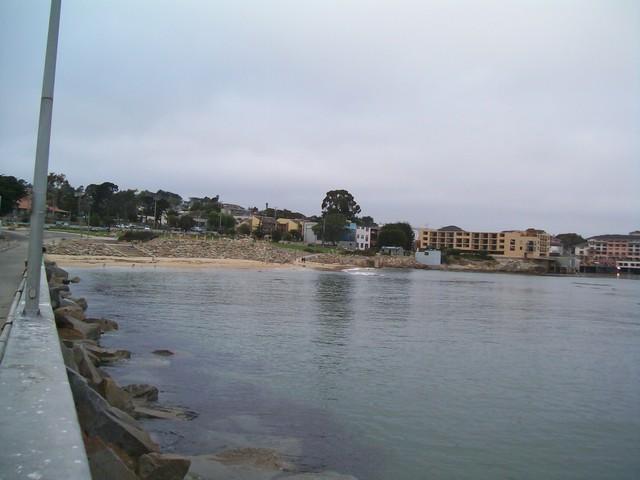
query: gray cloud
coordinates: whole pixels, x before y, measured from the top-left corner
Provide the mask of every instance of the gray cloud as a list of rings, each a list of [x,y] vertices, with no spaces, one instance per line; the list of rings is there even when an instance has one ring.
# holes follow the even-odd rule
[[[50,170],[65,172],[75,185],[110,179],[122,187],[165,188],[186,196],[219,193],[226,200],[247,205],[271,204],[315,214],[325,191],[344,187],[353,192],[365,212],[382,221],[407,219],[417,226],[457,223],[466,228],[491,229],[536,226],[554,232],[575,230],[587,234],[628,231],[639,226],[640,136],[640,7],[632,1],[491,2],[356,1],[192,2],[86,2],[65,0],[63,8]],[[30,179],[34,147],[48,6],[44,1],[25,4],[16,0],[0,4],[0,62],[0,170]]]

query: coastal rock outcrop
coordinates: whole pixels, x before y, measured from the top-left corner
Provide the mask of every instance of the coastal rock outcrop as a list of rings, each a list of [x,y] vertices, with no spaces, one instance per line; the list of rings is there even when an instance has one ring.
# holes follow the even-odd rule
[[[174,354],[175,353],[167,349],[157,349],[152,352],[153,354],[161,356],[173,356]]]

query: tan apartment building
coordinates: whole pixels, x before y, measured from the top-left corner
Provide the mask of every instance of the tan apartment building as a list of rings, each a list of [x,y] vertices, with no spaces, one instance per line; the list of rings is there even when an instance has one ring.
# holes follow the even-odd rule
[[[614,266],[617,261],[640,261],[640,231],[634,231],[628,235],[612,234],[602,235],[591,237],[587,240],[588,248],[587,263]]]
[[[522,231],[483,232],[467,232],[456,226],[451,225],[440,229],[431,229],[425,228],[419,229],[417,244],[418,249],[435,249],[439,250],[450,249],[455,249],[468,252],[485,252],[495,255],[502,255],[515,258],[545,258],[549,256],[550,240],[550,235],[541,230],[529,229]]]

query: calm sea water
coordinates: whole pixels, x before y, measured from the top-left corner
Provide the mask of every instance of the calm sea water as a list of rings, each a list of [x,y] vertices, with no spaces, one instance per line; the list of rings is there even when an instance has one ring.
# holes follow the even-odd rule
[[[120,383],[146,382],[160,387],[162,403],[185,406],[200,413],[196,419],[186,422],[152,420],[144,424],[167,449],[190,454],[210,453],[225,447],[260,446],[275,448],[306,469],[332,469],[364,479],[640,478],[640,280],[568,278],[426,271],[356,270],[345,272],[111,268],[70,269],[83,280],[73,291],[89,299],[89,314],[117,319],[122,330],[103,337],[103,344],[132,350],[133,358],[109,370]],[[176,352],[173,357],[158,357],[150,352],[164,347]]]

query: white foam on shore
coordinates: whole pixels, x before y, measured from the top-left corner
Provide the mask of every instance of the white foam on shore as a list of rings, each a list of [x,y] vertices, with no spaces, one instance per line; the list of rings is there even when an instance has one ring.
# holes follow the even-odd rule
[[[382,276],[377,269],[369,268],[348,268],[350,269],[345,269],[341,271],[352,275],[371,276]]]

